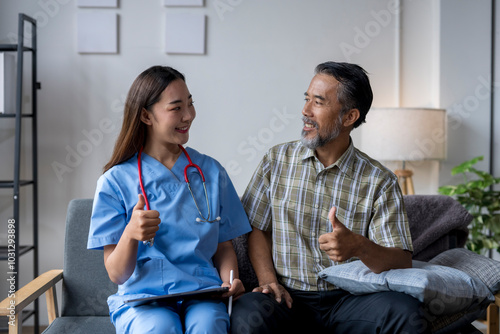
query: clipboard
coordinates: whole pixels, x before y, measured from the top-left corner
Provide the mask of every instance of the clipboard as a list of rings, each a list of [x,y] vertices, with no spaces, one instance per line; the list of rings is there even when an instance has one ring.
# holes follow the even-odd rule
[[[176,302],[180,300],[193,299],[207,299],[220,298],[222,294],[228,291],[230,289],[227,287],[217,287],[208,289],[192,291],[156,296],[141,298],[126,300],[125,299],[124,303],[130,306],[137,306],[149,303],[156,302]]]

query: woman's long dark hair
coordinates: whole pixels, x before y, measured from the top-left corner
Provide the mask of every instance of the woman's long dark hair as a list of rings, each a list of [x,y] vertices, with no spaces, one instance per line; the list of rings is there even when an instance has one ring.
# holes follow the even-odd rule
[[[116,165],[131,158],[145,144],[147,127],[141,120],[141,113],[143,109],[149,110],[159,100],[162,93],[169,84],[175,80],[181,79],[185,81],[184,75],[171,67],[159,66],[153,66],[141,73],[134,81],[129,91],[125,102],[123,124],[119,135],[116,141],[112,156],[109,161],[104,167],[104,172]]]

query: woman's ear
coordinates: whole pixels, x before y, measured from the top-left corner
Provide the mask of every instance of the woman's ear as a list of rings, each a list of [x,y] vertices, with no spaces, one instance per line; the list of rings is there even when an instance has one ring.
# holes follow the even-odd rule
[[[359,118],[360,117],[360,113],[358,109],[356,108],[349,110],[343,117],[343,124],[345,127],[349,127],[353,125]]]
[[[152,124],[151,117],[151,113],[144,108],[142,108],[141,113],[141,118],[140,116],[141,121],[147,125],[151,125]]]

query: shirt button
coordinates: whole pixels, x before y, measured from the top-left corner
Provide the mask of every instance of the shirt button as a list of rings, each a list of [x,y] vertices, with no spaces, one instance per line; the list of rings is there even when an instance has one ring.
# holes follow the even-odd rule
[[[319,207],[319,205],[316,204],[315,207],[317,210]]]
[[[320,262],[320,259],[317,259],[315,260],[317,264],[318,263]]]
[[[314,232],[312,232],[312,236],[315,237],[316,235],[316,233]]]

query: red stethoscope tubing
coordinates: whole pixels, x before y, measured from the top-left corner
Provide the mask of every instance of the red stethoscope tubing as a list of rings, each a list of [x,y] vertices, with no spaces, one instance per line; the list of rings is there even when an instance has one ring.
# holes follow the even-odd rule
[[[204,174],[199,166],[193,163],[189,155],[183,146],[179,145],[178,145],[185,155],[188,160],[189,164],[186,165],[184,170],[184,174],[185,182],[189,184],[189,180],[187,174],[187,172],[188,168],[193,167],[197,169],[201,177],[203,182],[205,182]]]
[[[141,157],[143,149],[142,145],[141,147],[138,154],[138,166],[139,180],[140,188],[145,200],[147,210],[150,210],[150,206],[149,203],[144,187],[142,179],[142,178]]]

